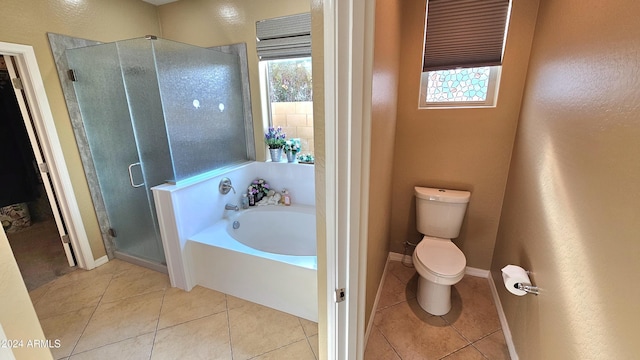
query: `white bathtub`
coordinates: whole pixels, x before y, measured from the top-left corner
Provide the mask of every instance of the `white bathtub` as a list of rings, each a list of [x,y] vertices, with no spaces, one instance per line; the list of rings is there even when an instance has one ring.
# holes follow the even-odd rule
[[[233,214],[229,217],[227,232],[237,241],[256,250],[275,254],[299,256],[316,256],[316,245],[315,208],[307,206],[257,206]],[[236,220],[238,228],[234,229],[233,225]]]
[[[219,291],[317,322],[317,265],[315,231],[315,208],[311,206],[293,205],[291,206],[258,206],[236,212],[228,212],[228,218],[216,223],[188,239],[186,248],[191,258],[191,276],[196,284]],[[234,220],[239,222],[239,229],[233,229]]]

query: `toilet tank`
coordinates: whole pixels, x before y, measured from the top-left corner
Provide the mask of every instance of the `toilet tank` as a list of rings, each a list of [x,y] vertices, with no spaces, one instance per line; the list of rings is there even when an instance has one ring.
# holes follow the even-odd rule
[[[470,192],[464,191],[419,187],[415,187],[414,192],[416,199],[416,210],[417,230],[422,234],[435,237],[447,239],[452,239],[458,237],[462,223],[470,197]]]

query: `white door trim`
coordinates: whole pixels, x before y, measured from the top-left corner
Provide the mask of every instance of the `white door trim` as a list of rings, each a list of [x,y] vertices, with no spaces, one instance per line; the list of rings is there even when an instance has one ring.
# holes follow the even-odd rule
[[[41,176],[47,197],[53,215],[63,249],[67,258],[69,266],[75,266],[76,264],[70,245],[62,240],[66,233],[60,209],[55,198],[55,193],[52,188],[49,173],[40,169]],[[23,95],[23,90],[14,86],[14,91],[19,108],[31,146],[36,161],[39,166],[47,163],[43,158],[38,142],[38,139],[33,128],[28,110],[28,106],[25,101]],[[14,67],[11,56],[5,55],[1,55],[3,56],[11,79],[20,79],[19,75]]]
[[[326,182],[325,187],[327,249],[327,353],[329,359],[362,359],[364,351],[364,330],[366,275],[366,239],[369,180],[370,118],[373,50],[373,28],[375,1],[351,0],[339,1],[325,0],[323,5],[324,27],[325,155]],[[335,289],[346,288],[346,301],[336,304]]]
[[[0,53],[14,57],[16,61],[16,66],[21,77],[24,89],[24,93],[33,119],[34,130],[39,140],[43,156],[48,166],[54,190],[57,196],[61,210],[76,257],[78,267],[89,270],[95,268],[95,263],[71,183],[53,118],[33,47],[25,45],[0,42]]]

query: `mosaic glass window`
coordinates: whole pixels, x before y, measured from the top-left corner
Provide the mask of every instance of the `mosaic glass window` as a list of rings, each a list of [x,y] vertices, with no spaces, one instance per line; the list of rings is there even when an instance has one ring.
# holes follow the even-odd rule
[[[483,102],[487,100],[487,93],[489,86],[489,82],[491,67],[479,67],[475,68],[456,69],[433,71],[428,72],[428,82],[426,90],[426,102],[431,103],[454,102]]]

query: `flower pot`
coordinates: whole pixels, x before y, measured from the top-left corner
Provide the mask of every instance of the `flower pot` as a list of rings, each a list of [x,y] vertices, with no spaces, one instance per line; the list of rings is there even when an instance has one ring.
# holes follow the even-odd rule
[[[280,162],[282,153],[282,148],[277,148],[279,149],[269,149],[272,162]]]
[[[296,160],[296,152],[291,151],[286,153],[288,162],[290,163],[294,163]]]

